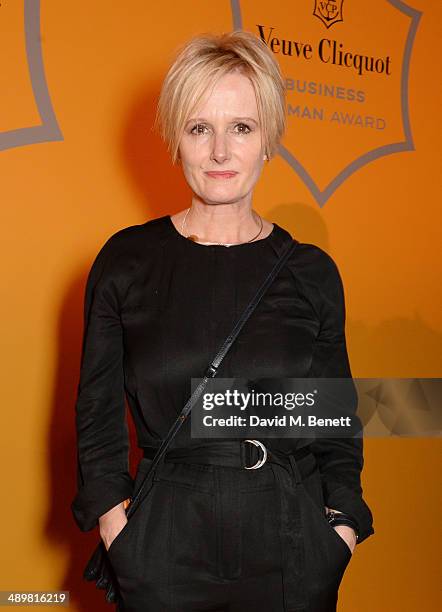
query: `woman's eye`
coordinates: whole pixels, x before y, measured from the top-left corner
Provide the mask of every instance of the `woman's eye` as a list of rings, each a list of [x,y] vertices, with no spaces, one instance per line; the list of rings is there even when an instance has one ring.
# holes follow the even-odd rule
[[[240,123],[235,126],[236,127],[246,128],[245,129],[240,129],[242,130],[238,133],[247,134],[251,131],[250,127],[246,124],[242,123]]]
[[[190,133],[195,134],[204,134],[203,129],[207,127],[203,124],[196,124],[190,131]]]

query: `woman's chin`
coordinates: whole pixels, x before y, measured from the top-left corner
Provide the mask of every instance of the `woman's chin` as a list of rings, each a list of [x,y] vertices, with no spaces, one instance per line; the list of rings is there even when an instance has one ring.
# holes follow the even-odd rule
[[[203,193],[198,194],[198,197],[206,203],[209,204],[228,204],[236,202],[242,199],[244,195],[241,191],[237,190],[229,190],[218,189],[214,190],[206,191]]]

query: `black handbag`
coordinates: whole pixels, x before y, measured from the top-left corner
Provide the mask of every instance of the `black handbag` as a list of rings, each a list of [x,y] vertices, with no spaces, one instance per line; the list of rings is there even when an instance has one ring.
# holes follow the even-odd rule
[[[147,473],[131,500],[126,512],[127,519],[131,516],[152,487],[155,470],[177,432],[190,413],[193,406],[202,393],[209,379],[216,376],[218,368],[244,325],[256,307],[266,291],[299,242],[292,239],[240,317],[207,369],[201,381],[194,391],[164,439],[154,457]],[[108,603],[116,603],[118,599],[118,582],[102,538],[85,567],[83,578],[89,581],[96,581],[97,588],[106,590],[105,598]]]

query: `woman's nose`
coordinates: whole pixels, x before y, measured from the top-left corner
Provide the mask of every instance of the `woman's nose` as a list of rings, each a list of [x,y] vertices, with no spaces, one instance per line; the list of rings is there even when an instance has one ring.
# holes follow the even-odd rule
[[[220,135],[219,134],[214,136],[212,145],[211,159],[218,162],[222,162],[229,158],[230,155],[226,136],[224,134]]]

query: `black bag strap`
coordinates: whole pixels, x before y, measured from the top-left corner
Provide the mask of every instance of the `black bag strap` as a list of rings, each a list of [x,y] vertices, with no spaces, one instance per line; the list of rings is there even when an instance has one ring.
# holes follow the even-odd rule
[[[203,378],[194,391],[162,442],[152,461],[149,471],[140,485],[138,491],[131,499],[131,501],[126,512],[128,518],[139,504],[141,500],[141,494],[144,489],[146,484],[154,472],[159,462],[163,457],[167,449],[183,423],[191,411],[193,406],[201,395],[210,378],[215,377],[218,369],[222,361],[234,342],[242,328],[253,312],[266,291],[269,287],[295,248],[300,243],[296,240],[292,239],[250,302],[241,315],[237,322],[208,367]]]

